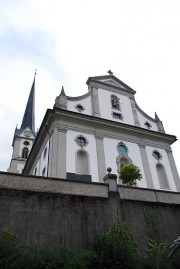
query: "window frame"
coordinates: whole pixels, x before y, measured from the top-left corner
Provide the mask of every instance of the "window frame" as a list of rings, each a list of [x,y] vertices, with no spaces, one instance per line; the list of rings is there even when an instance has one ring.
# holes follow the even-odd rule
[[[27,147],[23,147],[22,150],[22,157],[23,159],[27,159],[29,154],[29,149]]]
[[[78,146],[82,148],[86,147],[88,144],[89,143],[86,137],[82,135],[78,135],[77,137],[76,135],[75,141]],[[81,139],[85,141],[85,144],[84,145],[82,144],[77,140]]]

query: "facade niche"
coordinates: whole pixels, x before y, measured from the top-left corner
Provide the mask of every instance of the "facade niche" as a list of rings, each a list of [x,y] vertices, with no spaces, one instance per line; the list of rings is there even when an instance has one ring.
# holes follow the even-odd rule
[[[119,98],[117,96],[113,95],[111,95],[111,104],[113,109],[121,110],[120,109],[120,105]]]
[[[88,175],[90,174],[89,167],[89,157],[87,152],[83,150],[78,150],[76,153],[76,173],[81,175],[85,174],[83,175]]]
[[[169,183],[167,177],[165,169],[163,165],[159,163],[157,165],[156,163],[157,177],[158,175],[159,184],[161,189],[170,189]]]

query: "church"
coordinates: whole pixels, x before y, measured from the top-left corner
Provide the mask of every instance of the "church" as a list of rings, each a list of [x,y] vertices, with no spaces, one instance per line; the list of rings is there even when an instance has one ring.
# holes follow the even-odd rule
[[[141,110],[135,100],[135,91],[119,79],[109,70],[107,75],[89,77],[87,81],[88,92],[81,96],[73,97],[67,96],[63,86],[59,95],[55,100],[54,107],[47,110],[38,133],[36,133],[34,124],[35,118],[34,108],[35,80],[35,76],[33,82],[20,129],[15,129],[12,146],[13,146],[12,158],[8,172],[52,178],[67,179],[73,181],[96,182],[102,183],[108,167],[112,167],[112,173],[117,175],[117,169],[124,165],[133,163],[139,167],[142,175],[142,179],[136,183],[137,187],[172,191],[176,192],[180,192],[180,181],[178,173],[171,148],[171,146],[176,140],[176,136],[167,134],[166,135],[162,122],[156,113],[154,119]],[[122,181],[118,178],[118,185]]]

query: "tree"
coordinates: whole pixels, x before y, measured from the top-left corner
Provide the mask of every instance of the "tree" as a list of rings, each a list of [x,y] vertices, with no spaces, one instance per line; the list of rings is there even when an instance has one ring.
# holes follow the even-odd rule
[[[142,178],[142,173],[141,175],[139,167],[133,164],[127,164],[122,167],[123,168],[118,169],[119,177],[121,179],[123,184],[128,184],[126,185],[130,186],[134,185],[136,180],[141,180]]]

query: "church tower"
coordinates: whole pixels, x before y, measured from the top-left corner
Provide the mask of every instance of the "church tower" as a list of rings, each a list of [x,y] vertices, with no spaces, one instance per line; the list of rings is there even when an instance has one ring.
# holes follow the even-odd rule
[[[18,173],[22,173],[24,167],[27,159],[30,152],[36,136],[35,131],[35,97],[34,99],[35,91],[35,78],[36,74],[35,72],[34,78],[29,96],[26,106],[23,118],[20,129],[16,128],[14,134],[12,145],[13,149],[12,157],[8,171],[9,172]]]

